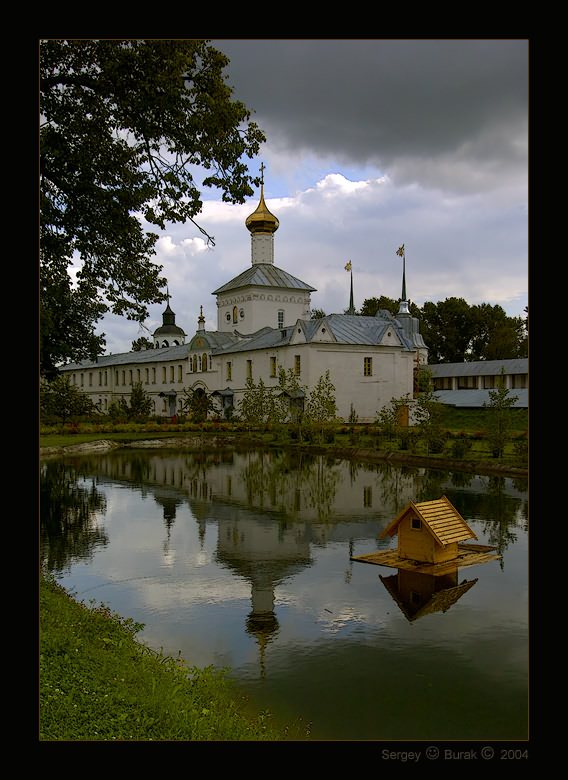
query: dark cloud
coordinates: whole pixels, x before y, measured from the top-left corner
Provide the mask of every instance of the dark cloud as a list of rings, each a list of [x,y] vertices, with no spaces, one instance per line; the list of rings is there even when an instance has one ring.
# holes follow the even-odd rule
[[[212,43],[231,59],[227,75],[237,98],[256,111],[256,119],[268,136],[269,143],[283,151],[308,152],[359,164],[372,163],[386,170],[402,161],[425,158],[483,160],[499,159],[500,164],[517,164],[522,140],[526,135],[528,104],[528,41],[519,40],[252,40],[216,40]]]

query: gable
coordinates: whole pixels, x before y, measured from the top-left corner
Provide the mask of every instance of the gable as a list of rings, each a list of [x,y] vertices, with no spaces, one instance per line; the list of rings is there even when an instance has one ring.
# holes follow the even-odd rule
[[[400,338],[393,325],[389,324],[385,328],[383,333],[379,340],[379,345],[384,346],[396,346],[394,347],[402,346],[402,341]]]
[[[197,334],[190,343],[189,348],[191,350],[199,350],[210,349],[210,344],[205,336],[201,334]]]

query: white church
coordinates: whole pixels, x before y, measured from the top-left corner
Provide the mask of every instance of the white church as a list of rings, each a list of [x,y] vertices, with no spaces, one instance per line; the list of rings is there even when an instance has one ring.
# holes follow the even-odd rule
[[[169,302],[163,315],[163,324],[153,333],[154,349],[103,356],[92,362],[85,361],[64,366],[59,370],[89,396],[103,414],[122,397],[128,399],[133,386],[140,382],[154,403],[154,414],[169,417],[181,413],[185,389],[190,389],[214,396],[221,414],[231,407],[237,412],[249,378],[256,384],[262,379],[265,386],[279,392],[279,370],[292,371],[307,394],[327,372],[336,392],[337,416],[347,421],[353,412],[360,422],[374,422],[378,412],[393,399],[413,394],[415,369],[428,362],[428,350],[419,332],[418,320],[410,314],[403,277],[403,298],[396,318],[388,310],[381,310],[373,317],[354,314],[352,295],[348,312],[311,319],[311,295],[316,289],[274,264],[274,238],[280,222],[266,207],[262,182],[259,206],[244,222],[251,235],[251,265],[241,273],[213,292],[217,302],[217,331],[207,331],[202,313],[198,316],[196,333],[189,338],[177,323]]]

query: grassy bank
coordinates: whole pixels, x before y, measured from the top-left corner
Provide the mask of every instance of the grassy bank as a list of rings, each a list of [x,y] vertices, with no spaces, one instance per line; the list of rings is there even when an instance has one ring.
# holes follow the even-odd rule
[[[103,605],[89,606],[77,602],[53,580],[42,576],[40,582],[40,739],[44,741],[86,740],[183,741],[231,740],[276,741],[285,738],[285,734],[277,731],[266,712],[250,716],[225,672],[188,667],[181,659],[163,658],[136,641],[137,626],[113,613]]]
[[[129,446],[141,440],[156,439],[173,441],[198,436],[202,446],[206,447],[209,438],[217,448],[224,437],[228,446],[309,447],[343,457],[374,453],[413,459],[426,457],[433,466],[450,462],[474,469],[481,464],[501,468],[526,469],[528,464],[528,410],[514,410],[511,415],[511,426],[502,452],[496,458],[488,432],[491,422],[488,410],[448,410],[444,424],[435,440],[428,439],[420,429],[399,427],[388,430],[376,425],[334,423],[321,426],[265,425],[255,427],[240,423],[212,422],[197,424],[185,421],[119,424],[91,423],[69,424],[42,428],[39,444],[43,447],[62,448],[104,439]]]

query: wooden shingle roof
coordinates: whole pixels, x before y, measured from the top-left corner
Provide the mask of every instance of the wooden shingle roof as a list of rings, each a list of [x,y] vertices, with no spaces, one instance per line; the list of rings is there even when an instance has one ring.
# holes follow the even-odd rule
[[[411,510],[418,516],[435,539],[442,547],[452,543],[461,542],[471,538],[478,539],[475,534],[448,499],[443,495],[440,499],[418,503],[410,502],[394,519],[381,534],[379,538],[387,535],[391,536],[396,535],[400,522]]]

